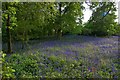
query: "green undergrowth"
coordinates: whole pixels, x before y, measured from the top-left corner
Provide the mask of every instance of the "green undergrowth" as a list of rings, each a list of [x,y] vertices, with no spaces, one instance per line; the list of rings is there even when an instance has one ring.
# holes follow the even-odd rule
[[[75,60],[64,58],[66,57],[51,55],[50,56],[40,53],[41,52],[36,52],[36,54],[31,54],[33,53],[28,54],[22,53],[24,54],[18,54],[18,53],[10,55],[11,56],[5,56],[5,54],[4,53],[2,58],[3,62],[3,65],[2,70],[3,68],[2,74],[3,79],[6,78],[17,78],[15,79],[24,78],[48,78],[46,79],[53,78],[85,78],[83,79],[87,80],[87,78],[114,78],[115,76],[119,77],[119,72],[115,73],[116,72],[112,72],[112,69],[108,67],[106,66],[108,65],[103,65],[99,70],[94,66],[89,66],[89,62],[87,65],[86,62],[81,59]],[[119,69],[119,65],[116,65],[116,68]]]

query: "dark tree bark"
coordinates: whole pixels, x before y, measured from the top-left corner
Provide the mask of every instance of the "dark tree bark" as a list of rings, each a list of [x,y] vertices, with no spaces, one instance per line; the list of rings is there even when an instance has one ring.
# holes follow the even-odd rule
[[[7,39],[7,46],[8,50],[7,48],[7,53],[10,54],[12,53],[12,46],[11,37],[10,24],[10,15],[11,14],[7,13],[6,26]],[[6,6],[6,10],[8,10],[8,4],[7,2],[5,8]]]
[[[7,44],[8,48],[7,53],[12,53],[12,45],[11,38],[10,25],[10,15],[8,13],[7,22],[7,27],[6,32],[7,30]]]

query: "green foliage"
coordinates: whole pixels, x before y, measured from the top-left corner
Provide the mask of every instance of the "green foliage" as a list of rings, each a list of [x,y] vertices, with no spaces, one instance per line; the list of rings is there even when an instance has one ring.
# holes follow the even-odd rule
[[[15,78],[34,78],[38,76],[38,74],[39,70],[37,69],[39,69],[38,66],[37,62],[32,55],[27,55],[29,56],[25,55],[14,54],[6,58],[6,63],[4,65],[8,66],[6,67],[11,67],[15,70],[14,75]],[[5,72],[4,75],[7,75]],[[6,76],[2,76],[5,77],[6,79]]]
[[[94,35],[103,36],[117,34],[119,33],[119,31],[117,27],[117,23],[113,21],[116,19],[115,10],[116,12],[115,5],[115,4],[111,2],[110,4],[104,3],[98,3],[100,2],[95,3],[91,3],[90,8],[93,12],[91,17],[89,21],[85,24],[84,23],[84,28],[82,22],[83,17],[83,13],[84,7],[82,2],[62,2],[44,3],[46,2],[42,3],[34,2],[36,3],[28,2],[22,2],[18,3],[16,2],[12,2],[8,3],[6,2],[2,4],[3,8],[3,13],[2,15],[3,25],[2,29],[3,33],[3,41],[6,42],[5,40],[7,40],[6,27],[6,21],[8,14],[12,17],[10,17],[11,25],[10,23],[10,28],[12,31],[12,40],[19,40],[23,42],[23,44],[28,42],[29,39],[40,39],[44,37],[53,36],[58,36],[68,32],[72,34]],[[105,16],[103,16],[103,13],[109,11],[109,13]],[[8,6],[8,9],[5,7]]]
[[[46,57],[44,64],[45,69],[41,71],[41,74],[45,75],[45,77],[52,78],[62,78],[60,77],[64,78],[77,77],[81,77],[80,72],[79,68],[80,70],[80,68],[78,63],[76,62],[72,62],[71,64],[71,62],[61,58],[61,59],[55,56],[51,56],[47,58]]]
[[[116,35],[120,35],[120,24],[118,24],[115,29],[116,29],[116,34],[115,32]]]
[[[11,22],[11,26],[10,27],[12,30],[12,39],[15,40],[19,40],[23,42],[28,41],[30,39],[37,39],[46,36],[56,36],[56,34],[61,34],[66,32],[77,33],[81,33],[82,15],[83,17],[82,11],[84,8],[82,4],[84,3],[77,2],[73,3],[74,2],[60,3],[56,2],[54,3],[42,3],[34,2],[36,3],[28,2],[22,2],[18,3],[16,2],[12,2],[10,3],[4,3],[2,4],[4,13],[3,14],[3,37],[4,39],[2,40],[7,40],[4,38],[8,37],[6,35],[6,21],[8,13],[9,13]],[[10,8],[6,9],[6,7],[7,6]],[[58,10],[59,5],[60,7],[59,9]],[[78,20],[76,23],[76,19]],[[59,4],[60,4],[62,5],[60,6]]]
[[[2,37],[2,42],[7,42],[7,37],[6,30],[5,26],[2,26],[2,35],[1,33]]]
[[[16,21],[17,23],[17,19],[15,15],[16,15],[16,9],[15,5],[16,7],[18,3],[17,2],[13,2],[7,3],[9,2],[4,2],[2,5],[3,14],[2,15],[3,25],[6,29],[7,25],[6,26],[8,15],[10,15],[10,25],[9,27],[12,31],[16,25],[17,27]]]
[[[76,2],[78,3],[68,3],[65,8],[64,11],[65,11],[64,14],[63,13],[61,17],[62,19],[61,25],[63,26],[61,26],[63,31],[65,32],[76,33],[81,33],[82,20],[81,22],[82,16],[83,16],[82,11],[84,8],[82,4],[83,3]],[[78,20],[78,22],[75,21]]]
[[[104,65],[102,64],[99,69],[101,70],[95,70],[95,67],[90,66],[90,68],[89,68],[85,65],[89,65],[86,60],[86,62],[81,59],[76,60],[68,59],[67,59],[64,57],[57,56],[53,55],[49,55],[43,54],[40,52],[36,52],[36,54],[18,54],[13,54],[10,56],[5,58],[6,60],[4,61],[3,68],[3,78],[48,78],[46,79],[53,78],[92,78],[98,76],[96,77],[103,78],[114,78],[116,76],[120,77],[119,76],[119,72],[115,73],[116,72],[112,72],[112,68],[110,68],[106,65]],[[116,70],[120,68],[118,64],[115,64],[115,68]],[[119,61],[114,61],[117,62]]]
[[[116,11],[115,4],[114,2],[111,2],[108,4],[104,2],[102,3],[93,3],[91,6],[91,8],[93,11],[92,15],[89,21],[86,26],[90,26],[89,29],[91,29],[91,33],[92,35],[103,36],[109,36],[115,34],[117,30],[116,28],[117,24],[115,21],[116,17],[115,12]]]
[[[52,3],[46,2],[41,3],[35,2],[36,3],[28,2],[19,2],[21,3],[13,2],[9,2],[11,3],[4,2],[6,3],[2,3],[3,12],[2,17],[3,23],[2,31],[3,41],[7,43],[7,35],[6,28],[8,27],[12,32],[12,40],[19,40],[23,42],[24,45],[30,39],[36,39],[51,36],[56,36],[56,33],[58,37],[63,33],[78,34],[89,35],[106,36],[114,35],[112,34],[120,35],[120,26],[115,22],[114,21],[116,18],[115,11],[116,11],[114,3],[108,3],[110,4],[104,3],[99,3],[99,2],[91,4],[90,9],[94,11],[89,21],[83,25],[82,24],[83,13],[82,10],[84,9],[83,4],[84,3],[76,2],[63,2],[65,3],[60,2],[56,2]],[[44,54],[43,56],[39,51],[37,54],[13,54],[9,56],[5,57],[4,53],[2,57],[3,71],[3,78],[34,78],[38,77],[45,78],[43,77],[50,78],[77,78],[75,77],[81,78],[85,77],[86,78],[91,78],[95,76],[94,72],[89,70],[86,66],[87,62],[83,62],[81,59],[77,61],[75,60],[67,60],[66,58],[60,57],[54,55],[48,56]],[[103,78],[109,78],[114,77],[114,73],[110,74],[111,70],[111,69],[106,68],[106,65],[102,64],[101,66],[104,70],[97,70],[99,76]],[[6,26],[8,15],[10,15],[10,26]],[[103,13],[108,11],[110,12],[106,16],[102,16]],[[118,70],[120,67],[117,63],[116,66]],[[116,75],[120,75],[119,71]]]
[[[2,72],[2,75],[3,79],[6,78],[15,78],[14,71],[15,73],[15,69],[13,69],[13,67],[8,65],[9,63],[5,61],[6,54],[2,52],[0,52],[1,55],[2,53],[1,59],[2,57],[2,62],[1,60],[2,64],[2,70],[1,68]]]
[[[120,77],[120,68],[119,61],[120,63],[120,58],[117,59],[113,61],[116,63],[115,66],[118,71],[117,72],[116,77],[117,75],[119,79]]]
[[[92,29],[84,28],[83,27],[82,34],[85,35],[90,35],[92,31],[90,30]]]
[[[9,27],[10,31],[13,31],[16,26],[17,26],[16,21],[17,23],[17,19],[15,15],[16,15],[16,7],[18,3],[16,2],[3,2],[2,7],[2,12],[3,10],[2,17],[2,31],[3,41],[6,42],[8,41],[6,41],[7,39],[7,35],[8,35],[6,31],[7,27],[8,29]],[[8,19],[7,21],[9,15],[10,16],[10,20],[9,24],[10,23],[8,27]],[[11,35],[11,34],[10,33],[10,35]]]

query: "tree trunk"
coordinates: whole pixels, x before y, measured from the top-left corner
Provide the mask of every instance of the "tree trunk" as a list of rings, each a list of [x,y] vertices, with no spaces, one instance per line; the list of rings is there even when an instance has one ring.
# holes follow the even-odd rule
[[[27,44],[28,40],[27,32],[25,31],[24,30],[23,35],[22,45],[22,49],[23,49],[27,48]]]
[[[57,37],[60,39],[62,37],[62,33],[60,27],[57,32]]]
[[[62,9],[62,3],[60,1],[59,6],[59,17],[60,15],[59,19],[59,23],[58,27],[59,27],[57,31],[57,37],[60,39],[62,35],[61,34],[61,29],[62,31],[61,26],[61,21],[62,11],[61,7]]]
[[[7,24],[7,30],[6,28],[7,32],[7,41],[8,49],[7,53],[12,53],[12,45],[11,38],[10,25],[10,17],[8,13]]]

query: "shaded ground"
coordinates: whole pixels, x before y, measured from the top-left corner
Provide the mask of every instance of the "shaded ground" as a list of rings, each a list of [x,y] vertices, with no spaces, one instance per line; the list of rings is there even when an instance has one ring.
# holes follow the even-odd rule
[[[36,53],[34,52],[39,51],[46,54],[48,53],[49,54],[53,54],[57,55],[61,54],[72,55],[81,55],[83,54],[87,56],[91,55],[98,56],[103,55],[109,57],[107,56],[117,57],[119,52],[118,50],[118,46],[120,46],[120,45],[118,45],[119,40],[118,39],[119,37],[118,36],[114,36],[107,38],[89,37],[91,36],[76,36],[72,35],[74,36],[64,36],[61,40],[57,40],[45,41],[41,42],[38,40],[33,40],[23,49],[21,49],[22,44],[19,42],[15,43],[13,46],[13,47],[15,50],[15,52],[20,52],[18,51],[27,52],[29,53],[30,52]],[[4,47],[7,45],[5,44],[3,47]]]
[[[65,36],[60,40],[46,41],[42,42],[36,41],[31,41],[31,44],[30,42],[29,47],[25,48],[28,50],[23,50],[21,51],[23,52],[30,54],[28,53],[34,53],[41,52],[43,54],[52,55],[61,56],[69,60],[80,60],[80,59],[85,62],[87,67],[91,69],[91,67],[93,67],[97,70],[98,70],[102,69],[100,68],[106,66],[112,70],[112,72],[119,72],[119,70],[115,68],[115,65],[114,60],[117,60],[119,58],[119,54],[118,47],[120,47],[120,45],[118,45],[119,40],[117,39],[119,38],[118,36],[114,36],[107,38],[102,38],[86,36]],[[20,49],[16,51],[18,52],[22,50]],[[106,71],[106,68],[104,68],[103,71]],[[18,46],[18,47],[15,48],[21,47],[20,46],[16,45],[14,46]],[[96,72],[96,76],[98,76],[97,74]],[[119,64],[118,62],[117,64]]]

